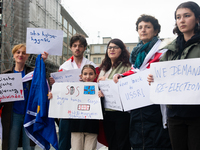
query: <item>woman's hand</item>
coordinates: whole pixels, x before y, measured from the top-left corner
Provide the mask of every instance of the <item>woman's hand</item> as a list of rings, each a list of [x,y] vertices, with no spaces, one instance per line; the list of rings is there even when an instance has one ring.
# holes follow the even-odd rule
[[[119,74],[115,74],[113,77],[113,81],[116,83],[119,81],[117,80],[123,77]]]
[[[49,81],[50,85],[52,85],[56,82],[55,81],[53,77],[49,77]]]
[[[100,77],[99,77],[97,81],[97,82],[101,81],[105,81],[106,79],[106,77],[104,76]]]
[[[48,93],[48,98],[49,100],[53,98],[53,96],[51,92]]]
[[[48,57],[48,53],[44,51],[44,54],[43,52],[41,58],[42,56],[43,60],[44,62]]]
[[[104,97],[104,95],[100,89],[98,92],[98,96],[100,97]]]
[[[154,82],[153,75],[151,74],[149,74],[147,78],[147,80],[149,83],[150,86],[152,81],[153,82]]]

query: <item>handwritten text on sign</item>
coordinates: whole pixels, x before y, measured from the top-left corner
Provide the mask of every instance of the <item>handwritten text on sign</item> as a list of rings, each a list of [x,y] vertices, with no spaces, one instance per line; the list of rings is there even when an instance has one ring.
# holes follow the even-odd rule
[[[57,82],[79,82],[80,78],[79,76],[81,73],[81,69],[74,69],[72,70],[68,70],[60,72],[51,73],[51,77],[53,77],[56,83]]]
[[[157,104],[200,104],[200,99],[199,101],[200,93],[200,58],[195,58],[197,59],[191,59],[172,61],[163,62],[155,63],[151,64],[151,67],[150,71],[154,78],[154,81],[151,86],[150,95],[151,101],[152,101]]]
[[[123,111],[123,109],[121,103],[120,97],[119,95],[117,83],[116,85],[113,81],[114,80],[111,80],[107,81],[100,81],[99,84],[98,83],[100,89],[104,95],[105,98],[104,103],[104,107],[110,109],[116,110]]]
[[[26,41],[27,47],[26,52],[30,54],[40,54],[44,52],[45,51],[49,53],[51,55],[57,55],[61,56],[62,54],[63,36],[63,31],[61,30],[54,30],[38,28],[27,28],[27,37]]]
[[[24,100],[24,95],[23,91],[22,80],[21,73],[12,73],[10,74],[0,74],[0,98],[1,102],[8,102],[13,101]]]
[[[55,82],[52,87],[52,91],[53,97],[50,101],[49,112],[49,117],[56,118],[68,118],[87,119],[103,119],[100,99],[98,96],[98,88],[97,83],[89,82]]]
[[[119,92],[124,110],[125,111],[126,111],[139,108],[153,104],[150,102],[149,93],[149,86],[147,80],[147,75],[149,74],[149,70],[145,70],[121,79],[118,81]]]

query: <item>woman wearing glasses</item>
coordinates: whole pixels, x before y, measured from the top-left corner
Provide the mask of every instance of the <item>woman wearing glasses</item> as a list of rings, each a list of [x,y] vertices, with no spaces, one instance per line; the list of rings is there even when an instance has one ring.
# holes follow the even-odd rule
[[[130,150],[131,148],[129,141],[129,132],[130,114],[127,112],[123,112],[109,109],[105,109],[104,115],[104,119],[103,121],[106,139],[108,143],[109,150]],[[101,80],[112,79],[114,74],[118,73],[120,74],[127,71],[131,69],[131,65],[129,61],[129,53],[127,50],[125,45],[121,40],[117,39],[113,39],[108,43],[106,52],[105,57],[100,66],[100,72],[98,80],[99,81]],[[100,92],[99,95],[101,97],[104,95]]]

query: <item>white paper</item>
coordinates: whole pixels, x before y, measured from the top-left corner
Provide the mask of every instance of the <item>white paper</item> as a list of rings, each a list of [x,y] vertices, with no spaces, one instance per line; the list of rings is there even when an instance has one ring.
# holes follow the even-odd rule
[[[156,63],[152,63],[150,69],[151,74],[153,75],[154,80],[155,81],[151,83],[150,94],[150,98],[153,103],[158,104],[200,104],[200,98],[199,100],[200,94],[200,58],[195,58],[197,59],[190,59],[171,61],[162,62]]]
[[[56,118],[67,118],[88,119],[103,119],[102,112],[101,102],[99,97],[98,96],[98,88],[97,83],[91,82],[78,82],[80,83],[74,82],[55,82],[52,87],[52,91],[53,97],[50,101],[49,110],[49,117]]]
[[[9,74],[0,74],[0,98],[1,102],[8,102],[13,101],[24,100],[24,94],[22,82],[22,78],[21,73],[11,73]]]
[[[44,52],[44,51],[48,53],[50,54],[48,55],[55,55],[62,56],[63,38],[63,31],[61,30],[54,30],[38,28],[27,28],[26,46],[26,53],[31,54],[40,54]]]
[[[74,69],[72,70],[66,70],[59,72],[51,73],[51,77],[53,77],[56,83],[57,82],[79,82],[80,78],[79,75],[81,75],[81,69]]]
[[[130,110],[139,108],[151,105],[153,103],[151,102],[150,101],[149,95],[150,89],[147,80],[147,75],[149,74],[149,70],[148,69],[144,71],[142,71],[137,73],[121,79],[120,78],[118,83],[119,91],[119,92],[124,110],[124,111],[128,111]]]
[[[123,110],[120,98],[117,84],[112,80],[109,80],[105,81],[100,81],[98,84],[98,85],[100,89],[104,95],[104,107],[110,109],[116,110],[123,111]]]

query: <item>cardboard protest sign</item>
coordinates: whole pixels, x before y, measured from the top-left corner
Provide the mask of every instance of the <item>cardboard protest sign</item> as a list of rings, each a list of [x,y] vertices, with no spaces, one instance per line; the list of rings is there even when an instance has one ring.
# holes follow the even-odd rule
[[[56,83],[57,82],[79,82],[80,77],[79,76],[81,73],[81,69],[75,69],[71,70],[65,70],[61,72],[59,72],[51,73],[51,77],[53,77]]]
[[[0,98],[1,102],[8,102],[13,101],[24,100],[24,95],[22,81],[21,73],[13,73],[9,74],[0,74]]]
[[[151,83],[150,94],[150,98],[153,103],[158,104],[200,104],[200,98],[199,100],[200,94],[200,58],[195,58],[197,59],[189,59],[173,61],[169,61],[156,63],[151,64],[150,71],[150,72],[153,76],[154,80],[155,81]]]
[[[104,107],[110,109],[116,110],[123,111],[123,110],[120,98],[117,84],[112,80],[108,80],[106,81],[100,81],[98,84],[100,89],[104,95]]]
[[[27,28],[26,46],[26,53],[31,54],[40,54],[44,52],[45,51],[49,53],[49,55],[56,55],[60,56],[62,55],[63,37],[63,31],[61,30],[54,30],[38,28]]]
[[[149,70],[148,69],[144,71],[142,71],[124,78],[120,79],[118,83],[119,91],[119,92],[124,110],[124,111],[128,111],[130,110],[139,108],[147,106],[152,104],[152,102],[150,102],[150,98],[149,94],[150,90],[149,85],[147,81],[147,75],[149,74]]]
[[[56,118],[67,118],[88,119],[103,119],[102,112],[101,102],[99,97],[98,96],[98,88],[97,83],[91,82],[78,82],[80,83],[74,82],[55,82],[52,87],[52,91],[53,97],[50,101],[49,110],[49,117]]]

